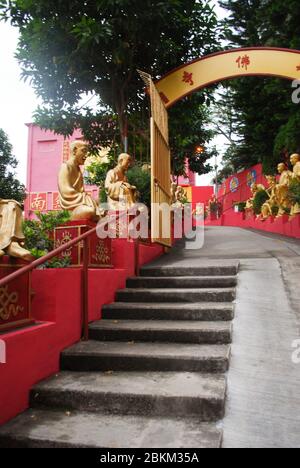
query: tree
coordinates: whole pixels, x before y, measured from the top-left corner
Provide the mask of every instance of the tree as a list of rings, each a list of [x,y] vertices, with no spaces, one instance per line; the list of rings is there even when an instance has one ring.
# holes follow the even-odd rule
[[[102,144],[109,128],[114,135],[117,128],[122,140],[126,140],[128,133],[128,117],[142,109],[145,103],[143,84],[139,78],[136,70],[141,69],[151,73],[154,78],[160,76],[170,69],[198,56],[213,51],[216,45],[215,32],[217,21],[209,0],[172,0],[156,2],[152,0],[101,0],[86,1],[78,0],[67,1],[47,0],[0,0],[0,10],[4,19],[8,20],[20,30],[20,39],[17,56],[22,68],[23,77],[30,80],[38,95],[43,99],[44,105],[39,108],[36,114],[36,121],[42,128],[49,128],[65,135],[70,135],[75,128],[82,128],[85,137],[92,143]],[[91,94],[98,98],[97,108],[93,111],[87,104],[80,104],[82,96]]]
[[[12,151],[12,146],[9,141],[7,136],[4,131],[0,128],[0,198],[5,199],[12,199],[17,201],[23,203],[25,196],[25,187],[15,178],[15,174],[14,170],[18,164],[17,159],[13,156]]]
[[[228,83],[233,96],[233,107],[236,112],[240,125],[237,132],[238,142],[231,146],[225,158],[225,163],[229,164],[235,170],[247,167],[262,161],[265,174],[271,174],[275,172],[277,163],[282,160],[286,151],[291,151],[300,144],[299,125],[295,116],[298,112],[298,108],[291,101],[291,83],[283,79],[255,78],[247,77],[238,79]],[[300,45],[299,34],[300,7],[298,1],[290,0],[284,2],[277,0],[221,0],[220,5],[231,13],[224,23],[226,29],[225,33],[229,48],[239,46],[265,46],[294,48],[298,49]],[[294,124],[293,130],[298,136],[291,139],[291,129]],[[295,138],[299,140],[295,145]]]
[[[185,162],[188,160],[190,169],[194,172],[200,175],[208,173],[213,169],[207,161],[215,155],[215,148],[208,148],[208,143],[215,137],[215,132],[209,128],[210,121],[209,106],[209,100],[207,96],[203,93],[196,93],[181,101],[170,110],[170,143],[172,158],[172,173],[176,176],[185,175],[186,166]],[[201,147],[202,151],[197,151],[197,147]]]

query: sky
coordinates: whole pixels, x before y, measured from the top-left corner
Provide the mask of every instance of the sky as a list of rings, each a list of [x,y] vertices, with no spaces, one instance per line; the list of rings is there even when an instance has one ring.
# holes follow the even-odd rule
[[[18,37],[18,30],[12,27],[7,23],[0,22],[0,64],[1,68],[0,79],[0,100],[1,104],[0,113],[0,126],[8,135],[9,139],[13,146],[14,154],[19,162],[17,173],[18,178],[24,183],[26,182],[27,150],[27,140],[28,132],[25,124],[32,121],[32,114],[38,105],[38,101],[33,90],[29,85],[21,81],[20,76],[20,68],[14,56],[17,47]]]
[[[14,56],[17,48],[18,38],[18,30],[7,23],[0,22],[0,65],[1,69],[0,78],[0,100],[1,104],[0,113],[0,126],[8,135],[9,139],[13,146],[14,154],[19,162],[19,165],[16,172],[19,179],[24,183],[26,182],[27,154],[27,145],[28,131],[25,124],[33,121],[32,116],[39,103],[38,99],[30,85],[22,81],[20,75],[20,67]],[[197,178],[198,185],[209,185],[214,174],[208,174]],[[219,137],[213,142],[221,152],[224,143],[224,139]],[[218,5],[218,1],[213,1],[219,18],[224,17],[224,12]],[[221,155],[217,160],[220,164]]]

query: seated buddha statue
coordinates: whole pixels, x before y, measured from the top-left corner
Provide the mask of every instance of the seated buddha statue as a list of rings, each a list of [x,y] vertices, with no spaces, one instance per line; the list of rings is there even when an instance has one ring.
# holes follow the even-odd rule
[[[285,163],[280,163],[277,168],[280,175],[279,181],[276,187],[276,192],[278,203],[279,209],[277,217],[280,217],[287,213],[291,208],[291,204],[288,198],[288,194],[289,186],[293,176],[293,172],[289,171]]]
[[[22,227],[23,219],[23,214],[21,205],[16,200],[6,200],[0,198],[0,257],[6,254],[12,257],[19,258],[28,261],[34,260],[29,251],[26,250],[23,246],[25,239]]]
[[[71,220],[88,220],[96,222],[100,219],[101,215],[100,209],[98,204],[90,195],[85,192],[83,176],[81,171],[80,166],[84,165],[86,159],[88,155],[88,144],[82,141],[76,141],[71,144],[71,156],[69,160],[61,166],[59,173],[58,180],[59,197],[61,208],[72,212]]]
[[[137,200],[137,188],[128,183],[128,180],[126,174],[132,162],[132,157],[128,154],[124,153],[118,156],[118,165],[107,173],[105,184],[106,193],[107,193],[109,209],[113,211],[119,211],[128,210],[134,206]]]
[[[277,186],[276,177],[274,176],[266,176],[266,178],[268,182],[268,187],[266,190],[267,194],[269,195],[269,199],[263,204],[261,211],[261,219],[264,221],[268,219],[269,217],[273,215],[273,208],[280,205],[277,196]]]
[[[293,167],[293,172],[292,179],[297,181],[300,182],[300,155],[298,154],[293,154],[292,156],[291,154],[290,160]],[[291,217],[293,217],[300,213],[300,207],[299,203],[296,203],[292,206],[291,211]]]
[[[265,189],[264,185],[255,183],[253,183],[251,187],[252,197],[246,201],[246,209],[249,210],[253,210],[253,203],[257,192],[265,190]]]

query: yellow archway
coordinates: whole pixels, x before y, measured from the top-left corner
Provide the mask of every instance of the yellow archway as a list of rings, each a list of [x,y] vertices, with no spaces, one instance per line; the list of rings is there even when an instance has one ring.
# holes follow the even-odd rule
[[[300,51],[287,49],[269,48],[241,48],[212,54],[183,65],[169,73],[156,82],[156,86],[166,107],[169,108],[182,98],[200,89],[221,81],[243,76],[272,76],[284,78],[291,80],[300,79]]]

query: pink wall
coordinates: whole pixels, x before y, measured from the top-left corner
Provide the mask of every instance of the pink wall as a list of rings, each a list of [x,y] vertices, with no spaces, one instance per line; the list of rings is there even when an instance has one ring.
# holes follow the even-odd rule
[[[195,186],[196,184],[196,174],[192,172],[189,168],[189,163],[187,158],[185,166],[185,170],[187,175],[187,177],[182,177],[184,176],[179,177],[178,181],[178,185],[184,185]]]
[[[300,216],[295,217],[294,219],[290,220],[288,215],[285,215],[277,219],[273,217],[268,218],[266,221],[262,221],[254,216],[247,217],[244,213],[236,213],[231,209],[226,212],[217,220],[206,220],[205,223],[208,226],[226,226],[243,228],[248,229],[253,229],[267,232],[281,235],[297,239],[300,239]]]
[[[66,139],[62,136],[54,133],[50,131],[46,131],[33,124],[28,124],[28,150],[27,173],[27,182],[26,186],[28,194],[43,193],[47,193],[47,210],[53,210],[53,198],[52,194],[58,192],[57,183],[57,178],[59,169],[64,160],[64,144],[69,143],[75,140],[81,139],[82,135],[79,130],[75,131],[71,138]],[[25,207],[25,216],[27,217],[31,214],[29,199],[26,200]],[[93,186],[86,189],[92,192],[93,196],[97,199],[98,193],[97,187]]]

